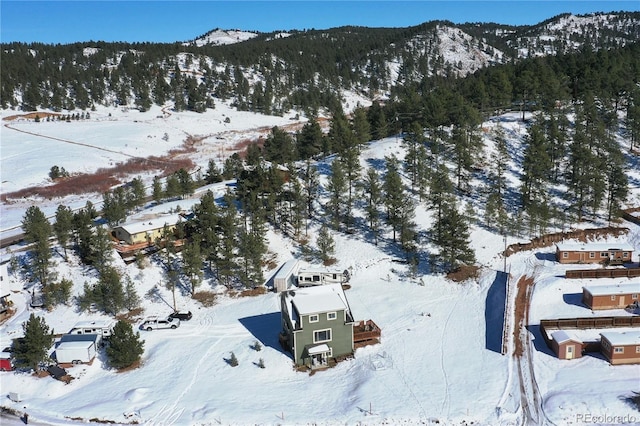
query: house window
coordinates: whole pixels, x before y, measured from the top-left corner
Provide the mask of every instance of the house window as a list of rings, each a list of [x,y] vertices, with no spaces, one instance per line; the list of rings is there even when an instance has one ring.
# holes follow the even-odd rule
[[[595,259],[595,252],[589,252],[589,258],[593,259],[594,257]]]
[[[331,341],[331,329],[323,329],[325,330],[320,330],[314,331],[313,340],[314,338],[313,343],[319,343]]]
[[[603,340],[601,342],[602,347],[606,349],[609,349],[610,347],[609,343],[607,342],[609,341]]]
[[[309,321],[310,323],[314,323],[319,321],[319,315],[315,314],[309,316]]]
[[[638,299],[638,294],[636,293],[631,295],[632,300],[634,300]]]
[[[609,253],[607,252],[601,252],[600,255],[600,257],[608,257],[609,255]]]
[[[624,353],[624,347],[615,347],[614,349],[614,353]]]
[[[616,295],[611,295],[611,299],[612,301],[616,301],[617,298]]]
[[[569,253],[567,252],[563,252],[562,255],[563,258],[568,258],[569,256],[568,257]]]
[[[328,313],[327,314],[327,320],[335,320],[337,317],[337,313],[335,312],[330,312]]]
[[[627,252],[623,252],[623,258],[627,258],[629,253]]]
[[[636,346],[636,353],[640,353],[640,346]]]

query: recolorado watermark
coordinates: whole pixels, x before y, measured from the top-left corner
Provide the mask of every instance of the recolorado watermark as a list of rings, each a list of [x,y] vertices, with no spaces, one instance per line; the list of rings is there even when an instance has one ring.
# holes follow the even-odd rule
[[[640,416],[630,415],[623,415],[601,414],[583,413],[585,414],[577,413],[576,416],[576,422],[586,424],[635,424],[640,422]]]

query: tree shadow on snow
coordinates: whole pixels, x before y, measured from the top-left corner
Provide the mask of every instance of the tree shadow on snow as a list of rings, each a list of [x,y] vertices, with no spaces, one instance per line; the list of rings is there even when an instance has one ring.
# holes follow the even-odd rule
[[[278,335],[282,328],[281,323],[281,312],[272,312],[265,314],[252,316],[248,317],[240,318],[239,322],[261,343],[263,347],[270,347],[289,356],[291,355],[283,349],[280,344],[278,339]]]
[[[506,295],[507,274],[498,270],[493,282],[488,291],[485,302],[485,345],[486,349],[502,354],[502,344]]]

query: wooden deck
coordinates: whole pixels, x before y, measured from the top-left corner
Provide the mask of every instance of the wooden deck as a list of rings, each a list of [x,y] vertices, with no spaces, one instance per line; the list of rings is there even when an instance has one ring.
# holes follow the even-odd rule
[[[353,340],[354,342],[354,348],[362,347],[368,345],[376,344],[380,342],[381,334],[381,330],[373,320],[368,320],[364,321],[359,321],[353,324],[354,330]]]

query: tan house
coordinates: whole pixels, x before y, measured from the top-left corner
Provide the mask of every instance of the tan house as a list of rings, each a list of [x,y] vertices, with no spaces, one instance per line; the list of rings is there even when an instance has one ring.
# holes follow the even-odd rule
[[[601,352],[612,365],[627,364],[635,364],[640,363],[640,330],[620,332],[607,332],[601,333]]]
[[[570,335],[564,330],[559,330],[551,333],[552,340],[551,341],[551,348],[559,359],[564,359],[568,360],[582,357],[583,342],[576,338]]]
[[[557,261],[562,264],[573,263],[591,263],[614,264],[621,264],[631,262],[634,249],[632,245],[628,243],[563,243],[556,244],[556,253]]]
[[[138,221],[118,226],[113,229],[112,234],[118,240],[130,245],[148,242],[152,243],[162,238],[165,226],[170,231],[175,230],[176,226],[179,222],[184,221],[183,215],[178,214],[160,216],[149,220]]]
[[[588,307],[593,310],[614,309],[622,309],[631,304],[639,301],[640,289],[640,283],[631,283],[627,284],[594,286],[583,287],[582,302]]]
[[[11,305],[10,296],[9,278],[8,269],[8,264],[6,263],[0,265],[0,316],[6,315]]]

